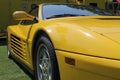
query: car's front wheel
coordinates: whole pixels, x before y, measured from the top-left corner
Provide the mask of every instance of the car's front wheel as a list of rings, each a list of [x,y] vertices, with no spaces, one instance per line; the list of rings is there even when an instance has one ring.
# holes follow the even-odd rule
[[[35,66],[35,80],[60,80],[59,77],[59,73],[57,61],[53,45],[52,44],[48,38],[44,36],[42,36],[38,41],[37,43],[35,53],[36,51]]]

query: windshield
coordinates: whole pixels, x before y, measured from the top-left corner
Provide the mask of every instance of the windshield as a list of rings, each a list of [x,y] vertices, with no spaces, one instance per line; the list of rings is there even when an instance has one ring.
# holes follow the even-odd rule
[[[62,17],[77,16],[92,16],[107,15],[112,15],[112,14],[108,12],[91,6],[80,5],[70,4],[45,4],[44,6],[43,4],[42,11],[42,15],[43,19],[58,18]]]

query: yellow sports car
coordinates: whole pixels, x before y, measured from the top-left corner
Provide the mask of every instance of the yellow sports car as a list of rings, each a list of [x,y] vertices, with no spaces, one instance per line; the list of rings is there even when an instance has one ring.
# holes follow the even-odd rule
[[[103,10],[89,6],[72,4],[41,4],[38,6],[34,4],[31,7],[30,13],[26,13],[25,11],[15,11],[13,14],[15,20],[20,20],[20,23],[17,25],[9,26],[7,30],[8,30],[8,57],[11,58],[11,57],[15,59],[19,62],[29,71],[33,74],[34,78],[34,80],[120,80],[120,17],[118,16],[113,16],[113,14]]]

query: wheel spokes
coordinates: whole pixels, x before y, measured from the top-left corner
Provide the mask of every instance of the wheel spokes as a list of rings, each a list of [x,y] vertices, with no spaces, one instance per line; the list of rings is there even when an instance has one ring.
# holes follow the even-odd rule
[[[37,59],[38,61],[38,65],[37,63],[38,67],[38,71],[37,69],[39,79],[42,80],[51,80],[52,76],[52,71],[50,57],[48,51],[46,47],[42,46],[39,51],[39,59]]]

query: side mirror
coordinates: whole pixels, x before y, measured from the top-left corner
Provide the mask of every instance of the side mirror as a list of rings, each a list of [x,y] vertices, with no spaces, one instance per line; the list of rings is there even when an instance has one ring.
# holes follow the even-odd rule
[[[15,11],[13,14],[13,18],[16,20],[34,20],[34,16],[33,16],[29,14],[24,11]]]
[[[36,4],[32,4],[31,7],[32,10],[38,8],[38,5]]]

